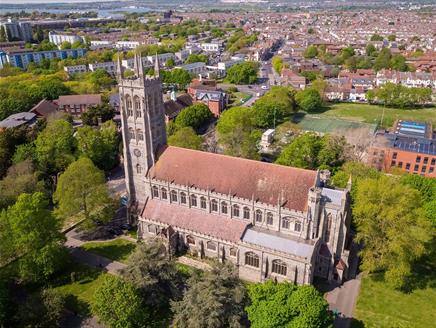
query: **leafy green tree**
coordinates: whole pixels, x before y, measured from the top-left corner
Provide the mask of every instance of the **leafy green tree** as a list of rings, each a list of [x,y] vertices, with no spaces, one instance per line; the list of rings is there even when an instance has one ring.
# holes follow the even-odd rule
[[[396,35],[392,34],[390,34],[387,39],[389,40],[387,41],[392,41],[390,42],[396,41]]]
[[[110,88],[116,84],[115,80],[109,73],[102,69],[98,69],[89,74],[89,80],[94,86],[96,91],[109,90],[110,90]]]
[[[251,84],[256,82],[257,78],[258,68],[258,64],[253,62],[246,62],[234,65],[227,71],[226,79],[229,83],[238,84]]]
[[[18,273],[21,279],[28,281],[43,281],[48,278],[61,268],[64,262],[65,254],[63,243],[65,238],[60,231],[60,222],[53,216],[46,198],[41,192],[30,194],[23,193],[19,196],[15,204],[0,213],[0,227],[2,228],[0,234],[0,266],[10,262],[14,260],[18,260]]]
[[[307,88],[305,89],[300,91],[296,93],[295,99],[299,107],[303,110],[307,112],[312,112],[317,110],[321,108],[322,106],[322,99],[320,94],[317,89],[311,88]]]
[[[198,62],[203,62],[207,64],[208,60],[208,56],[205,54],[190,54],[187,58],[185,62],[185,64],[188,64]]]
[[[195,131],[190,127],[184,127],[177,130],[173,135],[169,136],[168,141],[168,145],[197,150],[201,150],[203,141],[203,138],[195,133]]]
[[[377,51],[375,47],[372,43],[368,43],[366,47],[366,55],[369,56],[373,56]]]
[[[87,46],[80,40],[75,41],[73,44],[72,42],[71,48],[74,49],[80,48],[84,48]]]
[[[101,122],[105,122],[112,119],[114,117],[115,113],[112,107],[107,103],[105,103],[98,105],[89,107],[87,111],[82,113],[81,117],[83,124],[88,125],[95,126],[99,124],[99,119]]]
[[[36,150],[35,149],[38,166],[40,170],[49,174],[54,174],[64,170],[70,163],[74,161],[74,156],[73,154],[75,146],[75,140],[73,136],[73,125],[65,120],[60,119],[60,120],[49,121],[45,129],[40,133],[35,141]]]
[[[235,268],[231,265],[213,268],[211,272],[205,272],[201,278],[195,277],[188,282],[188,288],[185,292],[182,300],[178,302],[173,302],[172,307],[174,314],[173,325],[180,328],[196,327],[201,328],[238,327],[243,327],[242,322],[245,316],[244,309],[246,302],[246,291],[244,286],[239,279]]]
[[[309,59],[310,58],[315,58],[318,54],[318,48],[316,47],[317,46],[311,45],[305,50],[304,55],[304,57]]]
[[[77,147],[79,154],[89,158],[100,169],[107,171],[113,168],[117,164],[119,139],[116,124],[112,121],[108,121],[103,124],[100,130],[97,130],[91,127],[87,126],[78,129],[76,137],[77,141]]]
[[[165,67],[170,68],[174,67],[175,65],[176,64],[174,59],[173,58],[169,58],[165,63]]]
[[[332,181],[335,186],[341,188],[345,188],[350,177],[352,178],[353,190],[356,186],[358,181],[365,178],[376,178],[380,176],[380,172],[375,169],[360,162],[347,162],[332,176]]]
[[[44,328],[59,327],[61,326],[66,304],[66,296],[52,289],[43,289],[40,293],[31,295],[27,298],[25,302],[19,306],[18,310],[17,319],[19,326],[26,327],[33,327]]]
[[[103,276],[102,281],[96,290],[94,296],[94,301],[92,306],[92,310],[99,318],[105,324],[112,328],[137,328],[146,326],[151,313],[144,305],[141,296],[134,286],[113,275],[107,274]]]
[[[392,56],[391,52],[389,48],[383,48],[378,55],[375,60],[373,68],[374,68],[374,70],[378,71],[384,68],[386,68],[384,69],[390,68],[391,60]]]
[[[423,105],[431,101],[431,90],[428,88],[411,88],[397,84],[389,82],[376,89],[370,90],[372,92],[368,92],[368,98],[371,102],[375,100],[382,103],[386,106],[398,107],[403,108],[413,107],[417,105]]]
[[[7,35],[4,27],[2,25],[0,28],[0,42],[7,42]]]
[[[35,146],[33,142],[32,143],[28,143],[22,144],[17,146],[14,154],[12,158],[12,163],[17,164],[26,160],[28,160],[32,162],[32,163],[36,161]]]
[[[66,41],[65,41],[61,43],[60,48],[63,49],[71,49],[72,46],[70,42]]]
[[[12,163],[12,157],[15,151],[16,147],[28,141],[28,133],[29,131],[27,127],[21,126],[23,127],[10,128],[0,132],[0,178],[5,175],[9,167]]]
[[[152,239],[144,243],[140,243],[133,254],[131,254],[128,260],[127,265],[121,272],[122,277],[128,282],[137,287],[143,297],[146,304],[159,307],[163,306],[167,306],[170,299],[175,300],[180,299],[180,289],[181,281],[174,262],[168,259],[168,255],[164,246],[160,240],[156,239]]]
[[[83,156],[71,164],[59,178],[56,190],[52,198],[58,206],[57,211],[60,217],[64,218],[73,217],[83,220],[83,224],[86,229],[93,229],[98,225],[112,220],[113,210],[113,202],[110,197],[103,172],[93,165],[91,160]]]
[[[294,99],[294,92],[287,87],[277,86],[273,86],[266,94],[257,100],[253,106],[255,123],[258,126],[264,128],[272,128],[276,124],[281,123],[286,118],[296,111],[296,105]]]
[[[426,252],[426,245],[431,239],[430,223],[425,217],[421,207],[421,198],[419,192],[410,187],[402,185],[390,177],[382,176],[377,179],[367,179],[359,181],[353,207],[353,214],[357,232],[356,237],[356,242],[362,242],[364,246],[360,253],[362,261],[362,269],[371,272],[383,270],[386,283],[395,288],[401,288],[405,287],[407,277],[411,275],[412,264]]]
[[[406,64],[406,60],[403,56],[398,54],[393,56],[392,57],[390,61],[390,68],[391,68],[398,71],[408,71],[408,65]]]
[[[344,136],[338,136],[324,135],[321,139],[321,148],[317,155],[318,169],[329,169],[330,171],[334,171],[344,163],[347,158],[347,151],[349,147]]]
[[[378,34],[376,34],[376,33],[372,35],[370,39],[370,41],[382,41],[384,40],[383,37]]]
[[[251,303],[246,309],[252,328],[309,327],[316,327],[321,328],[328,327],[332,327],[333,317],[328,308],[328,304],[321,294],[312,286],[307,285],[299,286],[286,282],[280,283],[275,283],[270,280],[264,283],[253,284],[248,287],[248,292]]]
[[[161,73],[162,77],[162,81],[165,83],[171,84],[175,84],[177,85],[179,89],[185,89],[188,84],[192,81],[192,77],[191,76],[186,70],[177,68],[170,71],[162,71]],[[150,71],[149,71],[148,75],[151,75]]]
[[[223,147],[226,154],[238,157],[241,157],[253,159],[259,159],[257,144],[260,140],[261,131],[256,130],[254,123],[255,121],[253,109],[248,107],[233,107],[223,113],[220,117],[217,124],[218,140]]]
[[[296,137],[289,145],[285,147],[279,157],[277,158],[276,163],[278,164],[309,169],[314,169],[318,167],[318,154],[322,148],[322,141],[320,137],[312,133],[306,133]]]
[[[283,59],[279,56],[274,56],[272,59],[272,66],[277,73],[280,74],[284,66]]]
[[[7,175],[0,182],[0,190],[3,190],[0,194],[0,209],[14,204],[20,194],[25,193],[31,193],[44,190],[43,182],[38,182],[37,175],[34,171],[32,163],[28,160],[26,160],[13,165],[8,169]]]
[[[211,119],[213,115],[209,109],[208,106],[202,103],[198,103],[185,108],[182,110],[176,118],[175,123],[179,128],[184,127],[191,127],[196,130],[206,123]]]

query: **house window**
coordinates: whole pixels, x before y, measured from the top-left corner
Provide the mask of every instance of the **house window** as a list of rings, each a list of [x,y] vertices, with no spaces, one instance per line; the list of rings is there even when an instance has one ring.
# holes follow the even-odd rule
[[[273,223],[273,214],[270,212],[268,212],[267,215],[267,225],[272,225]]]
[[[414,171],[418,171],[419,167],[419,166],[417,163],[414,167]]]
[[[416,163],[420,163],[421,160],[421,156],[417,156],[416,159]]]
[[[406,170],[410,170],[410,168],[411,164],[409,163],[407,163],[406,166]]]
[[[212,251],[216,251],[217,247],[215,243],[210,241],[209,240],[206,244],[207,249]]]
[[[239,217],[240,214],[239,207],[238,205],[233,205],[233,216],[235,217]]]
[[[152,234],[156,234],[156,226],[154,225],[148,225],[148,232]]]
[[[391,161],[391,166],[395,166],[396,165],[396,161],[392,160],[394,161]]]
[[[295,222],[294,227],[294,231],[299,232],[301,231],[301,223],[299,222]]]
[[[137,136],[138,140],[142,141],[143,139],[144,141],[144,136],[142,130],[138,129],[137,132]]]
[[[172,190],[170,194],[171,196],[171,201],[176,202],[178,201],[177,192],[174,190]]]
[[[434,167],[430,167],[429,169],[429,173],[433,173],[434,171]]]
[[[195,240],[193,236],[189,235],[186,237],[186,240],[187,244],[191,245],[195,245]]]
[[[273,260],[272,263],[272,272],[281,275],[286,276],[287,274],[287,264],[280,260]]]
[[[394,160],[397,159],[397,153],[395,152],[394,151],[392,159]]]
[[[152,191],[153,197],[157,197],[158,199],[159,195],[159,191],[157,186],[153,186],[152,189]]]
[[[256,222],[262,222],[262,211],[260,210],[256,210],[255,215]]]
[[[161,198],[163,199],[167,199],[167,190],[164,188],[162,188],[161,191]]]
[[[282,219],[282,228],[287,229],[291,228],[290,227],[290,222],[289,218],[285,217],[283,218]]]
[[[140,164],[137,164],[136,166],[136,170],[137,174],[140,174],[142,172],[142,168]]]
[[[133,128],[129,128],[129,138],[134,140],[135,138],[135,134]]]
[[[223,202],[221,204],[221,211],[223,214],[227,214],[227,212],[228,208],[227,203]]]
[[[399,162],[398,165],[399,168],[402,168],[403,164],[403,162]]]
[[[197,205],[197,197],[196,195],[192,195],[190,196],[191,206],[192,206],[196,207]]]
[[[232,257],[236,257],[237,255],[237,249],[235,248],[230,248],[230,256]]]
[[[218,210],[218,202],[216,200],[212,200],[211,203],[211,211],[213,212],[217,212]]]
[[[327,242],[328,243],[330,239],[330,234],[332,222],[332,215],[329,213],[327,216],[326,229],[325,238],[325,242]]]
[[[422,172],[426,172],[426,166],[422,166],[421,171]]]
[[[424,157],[423,164],[428,164],[428,160],[429,158],[428,157]]]
[[[200,200],[200,205],[202,209],[206,209],[206,203],[207,205],[206,199],[205,197],[201,197]]]
[[[432,158],[431,163],[432,166],[436,164],[436,158]]]
[[[250,219],[250,209],[248,207],[244,207],[243,212],[243,218],[246,219]]]
[[[245,254],[245,265],[258,268],[259,266],[259,256],[252,252],[248,252],[246,253]]]
[[[186,195],[183,191],[180,195],[181,199],[181,203],[184,204],[186,204],[187,198],[186,200]]]

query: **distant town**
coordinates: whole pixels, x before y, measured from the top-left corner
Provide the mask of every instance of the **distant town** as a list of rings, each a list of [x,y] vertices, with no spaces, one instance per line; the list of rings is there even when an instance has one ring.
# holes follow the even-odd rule
[[[430,1],[400,2],[319,1],[309,2],[244,0],[148,2],[6,3],[0,6],[0,327],[309,327],[426,327],[435,320],[436,154],[436,5]]]

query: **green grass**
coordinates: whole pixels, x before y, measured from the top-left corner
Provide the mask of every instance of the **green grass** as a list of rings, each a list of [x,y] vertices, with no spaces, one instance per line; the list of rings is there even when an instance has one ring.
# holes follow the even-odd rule
[[[358,121],[372,124],[379,123],[383,112],[383,106],[365,104],[343,103],[330,105],[327,110],[316,115],[326,116]],[[430,122],[434,125],[436,125],[436,108],[403,109],[385,108],[385,112],[383,122],[383,126],[387,127],[391,127],[396,119],[412,120],[421,121],[426,121]]]
[[[116,239],[111,241],[103,242],[89,242],[82,245],[81,247],[87,251],[107,258],[112,260],[121,262],[125,262],[129,256],[134,250],[136,248],[136,244],[130,241],[123,239]]]
[[[95,291],[101,283],[103,277],[107,274],[99,270],[74,262],[73,261],[68,270],[65,272],[53,282],[53,288],[67,296],[67,308],[80,314],[88,317],[91,313],[91,308]]]
[[[388,328],[399,327],[397,328],[430,327],[436,323],[436,286],[434,283],[434,276],[430,281],[408,293],[394,290],[387,286],[380,275],[363,276],[358,300],[354,314],[355,320],[352,326],[356,328],[361,327],[370,328],[374,327],[381,328]]]

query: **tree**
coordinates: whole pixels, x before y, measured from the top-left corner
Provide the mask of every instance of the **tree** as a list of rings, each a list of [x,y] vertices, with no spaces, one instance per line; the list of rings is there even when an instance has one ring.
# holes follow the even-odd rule
[[[77,141],[77,147],[79,154],[89,158],[100,169],[107,171],[113,168],[118,163],[118,149],[119,139],[116,124],[112,121],[104,122],[99,130],[87,126],[78,129],[76,137]]]
[[[201,328],[242,327],[242,321],[245,316],[244,309],[246,301],[246,291],[236,272],[235,268],[231,264],[217,268],[213,268],[211,272],[205,272],[201,278],[195,277],[189,280],[187,289],[181,301],[172,303],[172,310],[174,313],[173,325],[180,328],[196,327]]]
[[[179,289],[181,282],[174,262],[168,259],[168,255],[164,246],[160,240],[156,239],[151,239],[144,243],[139,243],[135,251],[128,259],[127,266],[121,272],[122,277],[131,284],[137,287],[143,297],[146,304],[155,307],[167,306],[170,299],[175,300],[180,299],[180,293]]]
[[[387,39],[389,40],[387,41],[392,41],[390,42],[396,41],[396,35],[392,34],[390,34]]]
[[[406,60],[403,56],[398,54],[393,56],[392,57],[390,61],[390,68],[394,69],[392,70],[403,71],[408,71],[409,68],[407,64],[406,65]]]
[[[38,327],[43,328],[60,327],[62,322],[64,312],[66,304],[66,296],[52,289],[43,289],[40,293],[31,295],[26,299],[25,303],[19,306],[17,318],[21,327]]]
[[[318,48],[316,47],[317,46],[311,45],[305,50],[304,55],[304,57],[309,59],[310,58],[315,58],[318,54]]]
[[[137,328],[147,326],[147,321],[149,318],[149,310],[145,307],[139,294],[135,287],[115,276],[108,274],[103,276],[102,281],[96,290],[94,296],[94,301],[92,305],[92,310],[99,318],[102,322],[113,328]]]
[[[284,66],[283,59],[279,56],[273,56],[272,61],[272,66],[277,73],[280,74]]]
[[[73,153],[75,146],[75,141],[73,135],[73,129],[72,124],[63,119],[57,120],[49,121],[45,129],[40,133],[35,141],[36,150],[35,149],[38,166],[40,170],[49,174],[56,174],[56,173],[64,170],[74,159]]]
[[[260,139],[261,132],[257,130],[254,125],[255,120],[254,115],[254,109],[247,107],[234,107],[225,111],[220,117],[217,124],[218,140],[223,147],[226,154],[234,156],[255,159],[259,158],[257,147],[257,144]]]
[[[2,25],[0,28],[0,42],[7,42],[7,35],[4,27]]]
[[[14,204],[20,194],[25,193],[31,193],[44,190],[43,182],[38,182],[37,175],[34,171],[33,166],[30,160],[26,160],[13,165],[8,169],[8,172],[4,179],[0,181],[0,190],[2,191],[0,194],[0,209]]]
[[[373,66],[374,70],[378,71],[384,68],[386,68],[384,69],[390,68],[391,60],[392,56],[391,52],[389,48],[383,48],[380,52],[376,58]]]
[[[368,43],[366,47],[366,55],[369,56],[373,56],[376,52],[377,51],[375,47],[372,43]]]
[[[290,88],[279,86],[273,86],[266,94],[257,100],[253,106],[254,112],[254,117],[256,126],[264,128],[273,128],[277,124],[282,122],[285,118],[290,116],[296,109],[294,98],[294,92],[289,89]]]
[[[299,286],[286,282],[280,283],[275,283],[270,280],[264,283],[253,284],[248,287],[248,292],[251,303],[246,309],[252,328],[259,328],[302,327],[317,327],[321,328],[328,327],[332,327],[333,317],[328,308],[328,303],[318,291],[312,286],[307,285]]]
[[[15,204],[0,213],[0,245],[0,266],[18,259],[18,272],[21,279],[31,281],[43,281],[48,278],[62,266],[65,256],[65,251],[63,247],[63,243],[65,238],[60,231],[60,221],[56,220],[49,208],[48,201],[40,191],[32,194],[28,194],[24,193],[19,196]]]
[[[392,178],[386,176],[382,176],[376,179],[366,179],[359,181],[353,207],[353,214],[357,232],[356,237],[356,242],[362,242],[364,246],[360,253],[362,261],[362,269],[371,272],[383,270],[386,282],[395,288],[401,288],[405,286],[406,278],[411,275],[412,264],[426,252],[426,244],[431,238],[430,223],[425,217],[421,207],[421,199],[418,191],[400,184]]]
[[[227,71],[226,79],[229,83],[238,84],[251,84],[256,82],[257,78],[258,68],[258,64],[253,62],[246,62],[234,65]]]
[[[172,58],[168,58],[166,62],[165,63],[165,67],[170,68],[174,67],[175,65],[176,64],[174,59]]]
[[[110,197],[103,172],[96,168],[90,159],[83,157],[71,164],[59,178],[56,190],[53,196],[54,202],[58,205],[57,212],[61,218],[76,217],[78,220],[83,219],[83,224],[86,229],[92,229],[102,223],[108,222],[112,218],[113,210],[113,202]]]
[[[383,41],[383,37],[378,34],[377,35],[376,33],[372,35],[370,39],[370,41]]]
[[[298,105],[301,109],[307,112],[312,112],[317,110],[321,108],[322,106],[322,99],[320,94],[317,89],[311,88],[307,88],[305,89],[300,91],[296,94],[295,98]]]
[[[11,160],[16,148],[21,144],[25,143],[28,139],[28,133],[29,131],[27,127],[21,126],[22,127],[10,128],[0,132],[0,178],[4,176],[12,162]]]
[[[61,43],[60,48],[63,49],[71,49],[72,46],[70,42],[66,41],[65,41]]]
[[[105,90],[110,90],[111,87],[116,84],[116,80],[106,71],[102,69],[98,69],[89,74],[89,80],[94,86],[95,91],[100,92],[98,91]]]
[[[87,111],[82,113],[81,117],[83,124],[88,125],[95,126],[99,124],[99,121],[104,122],[109,121],[107,120],[112,120],[115,114],[113,109],[108,103],[104,103],[99,105],[89,107]]]
[[[188,64],[198,62],[203,62],[207,64],[208,60],[208,56],[205,54],[190,54],[187,58],[185,62],[185,64]]]
[[[170,71],[162,71],[161,73],[163,82],[166,83],[171,84],[175,84],[177,85],[179,89],[185,89],[187,85],[191,82],[192,78],[190,74],[186,70],[177,68]],[[150,71],[148,74],[151,75]]]
[[[359,180],[366,178],[376,178],[380,176],[380,172],[375,169],[364,164],[360,162],[350,162],[343,163],[343,166],[333,175],[332,180],[334,186],[341,188],[345,188],[350,177],[352,178],[353,190],[355,189]]]
[[[182,110],[176,118],[175,123],[179,128],[186,127],[191,127],[196,130],[206,123],[211,119],[213,115],[209,109],[208,106],[202,103],[198,103],[185,108]]]
[[[289,145],[285,147],[279,157],[277,158],[276,163],[278,164],[309,169],[316,169],[318,166],[318,154],[322,148],[322,142],[321,138],[316,135],[312,133],[306,133],[296,137]]]
[[[195,133],[195,131],[190,127],[184,127],[177,130],[173,135],[169,136],[168,141],[168,145],[197,150],[201,150],[203,141],[203,138]]]

